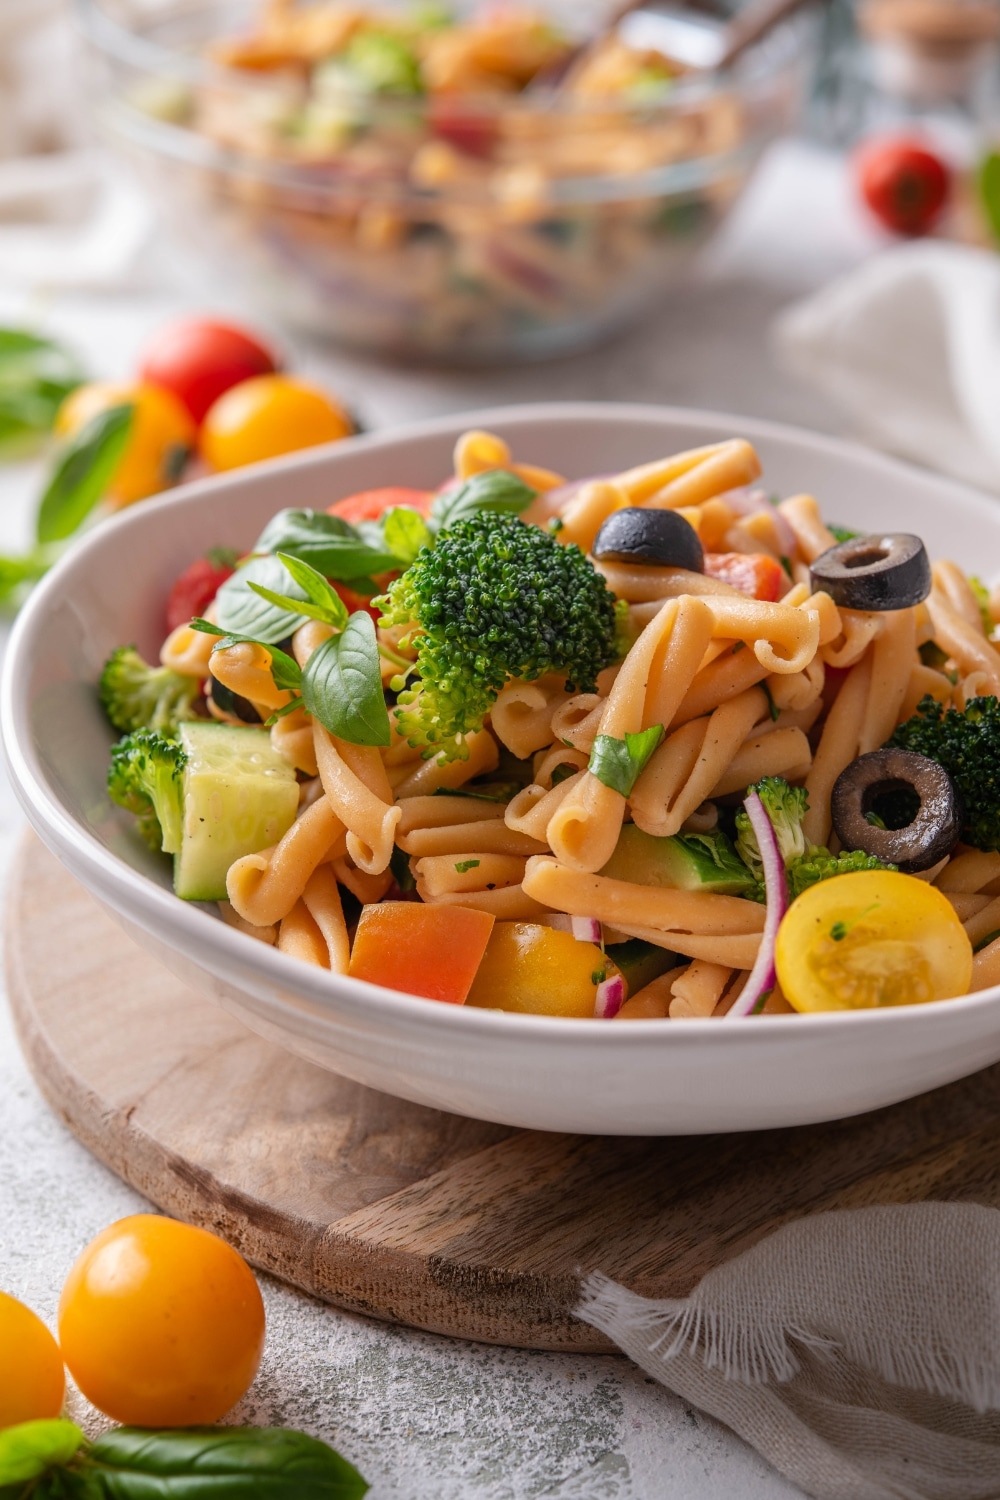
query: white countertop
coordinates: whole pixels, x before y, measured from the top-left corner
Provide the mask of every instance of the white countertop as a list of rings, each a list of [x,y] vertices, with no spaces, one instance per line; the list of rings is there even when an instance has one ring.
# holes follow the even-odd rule
[[[694,1412],[619,1357],[566,1357],[468,1344],[388,1326],[329,1308],[263,1277],[269,1324],[263,1371],[234,1419],[304,1428],[336,1444],[371,1481],[373,1500],[716,1500],[784,1500],[801,1494],[717,1422]],[[783,304],[866,252],[877,240],[856,219],[837,165],[787,147],[773,157],[714,262],[714,279],[677,296],[634,335],[593,354],[525,368],[496,371],[391,370],[367,360],[295,343],[295,362],[337,389],[372,427],[478,406],[545,399],[633,400],[727,410],[839,432],[843,423],[827,403],[773,369],[766,336],[773,315]],[[47,1109],[20,1058],[5,1007],[0,1004],[0,1288],[21,1298],[52,1322],[63,1278],[83,1245],[108,1222],[144,1207],[142,1200],[90,1156]],[[48,328],[76,344],[91,370],[121,379],[150,330],[180,308],[205,307],[204,299],[154,278],[120,295],[68,292],[42,306],[26,295],[0,294],[0,322],[42,315]],[[19,544],[31,514],[32,474],[20,468],[0,476],[0,549]],[[5,781],[0,789],[0,868],[6,872],[22,821]],[[824,214],[810,213],[810,184],[823,189]],[[93,1426],[94,1414],[75,1396],[72,1412]]]

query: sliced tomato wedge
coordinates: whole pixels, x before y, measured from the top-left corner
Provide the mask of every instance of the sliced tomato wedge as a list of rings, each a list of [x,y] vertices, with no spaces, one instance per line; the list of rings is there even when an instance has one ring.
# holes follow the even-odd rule
[[[707,575],[726,583],[750,597],[767,602],[776,602],[791,586],[780,564],[771,556],[764,554],[725,553],[705,553],[704,570]]]
[[[387,988],[452,1004],[464,1004],[481,961],[494,925],[493,915],[474,909],[448,905],[427,905],[404,901],[385,901],[365,906],[360,916],[349,967],[349,975]]]
[[[436,492],[393,486],[355,493],[328,506],[328,513],[339,517],[352,524],[359,522],[379,519],[387,510],[398,507],[406,507],[416,510],[422,515],[427,515],[436,496]]]

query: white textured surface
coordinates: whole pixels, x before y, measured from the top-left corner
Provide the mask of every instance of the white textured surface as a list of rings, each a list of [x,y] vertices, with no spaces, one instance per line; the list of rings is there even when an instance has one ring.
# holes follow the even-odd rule
[[[267,1280],[268,1342],[262,1375],[233,1418],[300,1426],[337,1444],[371,1481],[373,1500],[713,1500],[788,1500],[801,1494],[723,1427],[689,1409],[621,1358],[534,1354],[461,1343],[389,1327],[333,1310]],[[678,296],[632,337],[594,355],[524,369],[494,372],[393,371],[362,359],[299,348],[296,360],[334,384],[372,426],[497,402],[574,397],[669,402],[746,412],[836,431],[841,424],[830,406],[772,369],[766,348],[770,317],[794,292],[858,257],[865,237],[849,223],[839,238],[816,221],[801,193],[789,218],[784,158],[745,213],[743,229],[719,252],[719,280]],[[143,1207],[141,1200],[89,1156],[45,1106],[23,1066],[5,1009],[0,1005],[0,1287],[24,1299],[51,1323],[63,1278],[86,1240],[114,1219]],[[156,287],[105,300],[70,296],[45,309],[29,298],[0,297],[0,319],[44,317],[50,329],[74,342],[92,370],[121,377],[150,330],[182,305],[222,305],[218,296],[182,296]],[[0,475],[0,549],[18,544],[30,517],[31,473],[26,470]],[[5,783],[0,789],[0,861],[5,872],[21,821]],[[776,234],[774,196],[786,204],[784,224]]]

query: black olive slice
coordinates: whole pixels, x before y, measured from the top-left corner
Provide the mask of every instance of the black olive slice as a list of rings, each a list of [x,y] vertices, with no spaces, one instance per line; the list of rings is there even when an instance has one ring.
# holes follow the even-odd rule
[[[248,724],[261,724],[262,720],[254,705],[247,699],[235,693],[213,676],[209,677],[209,692],[213,703],[221,710]]]
[[[889,533],[856,537],[837,545],[819,556],[811,565],[810,576],[813,591],[826,591],[840,607],[866,611],[889,611],[908,608],[924,600],[931,591],[931,567],[921,538],[911,534]]]
[[[644,565],[679,567],[692,572],[704,573],[704,552],[697,533],[685,518],[673,511],[651,508],[628,507],[614,512],[601,526],[592,549],[592,555],[596,560]]]
[[[831,800],[832,824],[845,851],[859,850],[895,865],[905,874],[927,870],[951,853],[959,839],[964,815],[959,795],[949,775],[937,762],[911,751],[889,748],[861,755],[844,770],[834,784]],[[891,825],[903,821],[901,826],[878,826],[868,820],[869,813]]]

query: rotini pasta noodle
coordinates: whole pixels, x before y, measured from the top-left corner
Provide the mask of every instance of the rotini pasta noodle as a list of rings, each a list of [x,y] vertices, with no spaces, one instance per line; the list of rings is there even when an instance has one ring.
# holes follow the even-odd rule
[[[413,867],[419,890],[430,896],[496,889],[521,884],[525,866],[525,857],[485,852],[474,847],[458,855],[430,856],[416,860]]]
[[[279,950],[300,961],[321,968],[329,968],[329,948],[317,923],[300,898],[281,922],[278,934],[277,945]]]
[[[312,721],[303,709],[299,709],[276,720],[270,731],[271,744],[289,763],[309,777],[316,778],[318,773],[312,730]]]
[[[974,948],[980,945],[988,937],[1000,935],[1000,898],[994,896],[972,916],[963,923],[967,934]]]
[[[582,771],[547,789],[539,785],[529,785],[516,794],[507,805],[505,816],[506,825],[512,829],[547,843],[548,824],[555,812],[572,792],[583,783],[586,773]]]
[[[806,734],[799,728],[777,725],[746,740],[735,752],[730,763],[711,790],[712,797],[722,797],[738,791],[768,775],[781,776],[788,780],[799,781],[807,774],[812,762],[812,754]]]
[[[611,514],[629,504],[628,498],[619,486],[610,481],[596,480],[582,485],[563,510],[560,518],[562,525],[558,533],[559,540],[568,544],[576,543],[584,552],[589,552],[603,523]]]
[[[915,661],[910,668],[909,679],[900,709],[900,719],[904,721],[913,716],[921,699],[929,695],[939,702],[946,705],[950,704],[953,694],[953,684],[943,673]]]
[[[670,970],[656,978],[629,998],[617,1013],[616,1020],[632,1020],[663,1019],[667,1017],[669,1005],[672,998],[670,986],[674,977],[681,972],[680,968]]]
[[[503,820],[505,809],[504,803],[483,799],[444,795],[425,795],[406,798],[399,801],[400,816],[397,828],[397,837],[419,829]]]
[[[675,978],[671,986],[671,1000],[667,1011],[671,1019],[688,1018],[706,1018],[712,1014],[721,997],[732,973],[730,968],[706,960],[696,959]]]
[[[761,905],[735,897],[640,885],[566,867],[549,856],[535,856],[527,861],[523,883],[525,891],[540,901],[572,915],[591,916],[629,932],[638,924],[671,935],[675,933],[706,936],[757,935],[763,930],[765,911]]]
[[[752,649],[757,659],[770,673],[789,674],[801,672],[810,663],[818,648],[820,620],[818,611],[764,602],[743,597],[734,599],[711,596],[704,600],[713,617],[715,638],[741,640]]]
[[[292,698],[289,692],[275,687],[270,670],[270,655],[265,648],[252,643],[241,642],[211,653],[211,674],[233,693],[250,701],[256,708],[264,710],[263,717],[287,705]]]
[[[989,694],[989,679],[986,673],[981,671],[975,671],[962,678],[955,688],[954,696],[960,708],[964,709],[971,699]]]
[[[339,883],[343,885],[363,904],[380,901],[386,894],[393,882],[392,872],[388,869],[373,873],[361,869],[349,854],[344,854],[331,860],[331,867]]]
[[[664,931],[630,922],[619,930],[625,936],[634,937],[692,959],[698,958],[740,969],[750,969],[754,964],[760,944],[760,934],[724,934],[700,935],[677,930]]]
[[[551,789],[553,773],[560,767],[569,767],[572,772],[587,769],[588,756],[582,751],[559,744],[551,748],[537,753],[535,757],[533,783],[547,789]]]
[[[566,701],[565,681],[545,678],[533,682],[511,681],[500,692],[493,706],[490,717],[493,731],[502,744],[520,759],[526,759],[536,751],[551,744],[553,737],[552,719],[555,709]]]
[[[825,683],[825,671],[823,662],[819,657],[815,657],[801,673],[771,676],[766,681],[766,687],[775,710],[780,714],[808,709],[821,698]]]
[[[939,560],[932,564],[933,587],[940,593],[954,611],[975,631],[982,635],[986,634],[979,604],[966,576],[954,563],[946,560]]]
[[[836,539],[823,522],[816,500],[811,495],[803,494],[786,499],[776,507],[793,532],[798,553],[805,562],[811,563],[823,553],[836,545]]]
[[[767,670],[741,642],[697,673],[671,722],[675,726],[710,713],[718,706],[762,681],[769,675]]]
[[[616,597],[624,599],[632,605],[650,604],[658,601],[689,596],[718,596],[736,598],[746,598],[738,590],[722,581],[701,573],[696,573],[677,567],[635,566],[618,562],[599,560],[594,563]]]
[[[418,891],[425,900],[432,904],[458,905],[490,913],[499,921],[536,921],[552,910],[531,897],[518,885],[504,887],[489,891],[472,891],[456,893],[441,893],[433,896],[422,893],[418,882]]]
[[[163,666],[178,673],[196,677],[203,680],[208,677],[210,670],[210,660],[217,637],[204,632],[195,630],[189,625],[181,625],[171,632],[160,649],[160,661]]]
[[[408,798],[432,794],[439,789],[452,789],[464,786],[466,782],[496,769],[500,761],[496,742],[487,730],[483,730],[466,736],[466,743],[469,753],[467,759],[444,762],[437,759],[422,761],[395,789],[397,798]]]
[[[464,480],[488,470],[509,468],[511,460],[511,453],[508,445],[498,436],[482,430],[470,430],[462,435],[456,443],[453,457],[454,471],[457,478]]]
[[[258,854],[246,855],[232,864],[227,875],[227,891],[230,902],[241,919],[258,927],[268,927],[282,920],[300,898],[313,871],[331,856],[331,852],[341,846],[346,834],[345,827],[325,795],[302,813],[277,845]]]
[[[840,670],[854,666],[862,657],[881,632],[884,618],[879,614],[842,609],[840,613],[841,635],[822,647],[820,653],[826,665]]]
[[[1000,655],[984,638],[981,631],[968,624],[936,590],[932,590],[928,603],[936,644],[957,662],[962,673],[981,672],[992,696],[1000,695]]]
[[[576,694],[559,706],[553,714],[551,722],[553,737],[565,746],[589,753],[600,726],[606,701],[600,694]]]
[[[752,445],[741,439],[733,439],[677,455],[672,459],[630,470],[616,477],[616,482],[627,495],[631,505],[648,505],[655,508],[671,509],[696,505],[752,483],[761,475],[760,462]]]
[[[257,926],[243,919],[227,899],[217,902],[221,917],[227,924],[267,945],[272,946],[276,943],[278,932],[277,926],[273,924],[266,926]]]
[[[823,845],[828,841],[831,829],[830,798],[835,780],[850,762],[856,758],[870,691],[872,664],[869,652],[850,670],[829,713],[809,771],[804,780],[810,805],[802,824],[806,838],[814,845]]]
[[[349,968],[350,952],[350,941],[344,916],[336,874],[329,865],[320,865],[307,882],[302,897],[302,902],[320,933],[327,949],[327,966],[335,973],[346,974]]]
[[[500,818],[482,822],[414,829],[407,833],[397,833],[397,845],[412,856],[451,856],[455,858],[465,857],[463,853],[474,845],[477,855],[483,853],[526,856],[548,851],[545,843],[508,827]]]
[[[371,875],[387,870],[393,849],[395,829],[400,817],[399,809],[392,804],[392,794],[378,752],[362,746],[350,746],[338,740],[317,722],[314,726],[314,742],[319,773],[329,803],[348,830],[347,848],[358,867]],[[366,782],[369,777],[379,786],[377,792]]]
[[[869,693],[859,738],[859,753],[864,754],[881,747],[895,728],[907,689],[915,653],[915,615],[912,609],[885,613],[885,623],[872,649],[872,669]]]
[[[945,892],[946,896],[962,923],[965,924],[986,907],[990,905],[991,899],[988,895],[977,893]]]
[[[954,856],[935,883],[941,891],[950,892],[977,893],[1000,876],[1000,852],[992,851],[970,850]]]
[[[312,653],[332,635],[332,628],[321,621],[308,620],[295,631],[292,640],[292,653],[300,667],[304,667]]]
[[[656,751],[640,777],[632,793],[631,802],[634,821],[645,832],[659,836],[667,836],[678,832],[686,819],[709,797],[753,726],[766,710],[766,700],[762,690],[755,688],[718,707],[707,721],[695,721],[676,731]],[[693,762],[690,755],[698,730],[703,730]]]
[[[976,991],[1000,984],[1000,937],[973,955],[973,972],[970,990]]]

